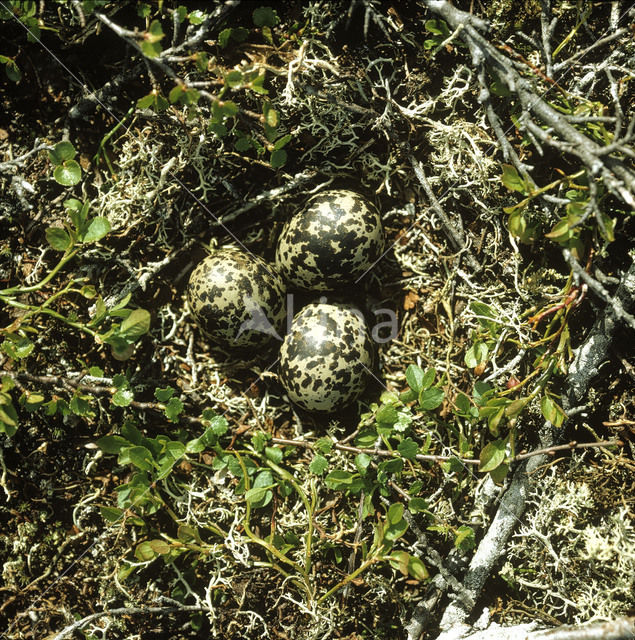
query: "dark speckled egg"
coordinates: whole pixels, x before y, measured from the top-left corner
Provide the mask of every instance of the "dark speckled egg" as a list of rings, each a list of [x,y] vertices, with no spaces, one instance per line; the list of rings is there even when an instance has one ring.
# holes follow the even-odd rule
[[[249,348],[266,346],[274,339],[282,339],[286,314],[286,293],[284,284],[276,269],[257,256],[235,249],[220,249],[204,259],[192,272],[187,289],[187,296],[192,313],[204,333],[215,343],[224,348]]]
[[[332,412],[354,401],[365,388],[373,365],[373,345],[366,328],[366,324],[360,312],[349,305],[339,304],[314,303],[306,306],[294,318],[280,350],[279,373],[280,380],[290,399],[304,409],[319,412]]]
[[[310,199],[302,210],[289,219],[280,235],[276,252],[276,265],[284,279],[290,284],[301,289],[317,291],[326,291],[353,284],[367,272],[381,256],[384,246],[384,234],[380,215],[374,206],[358,193],[346,190],[329,190],[318,194]]]

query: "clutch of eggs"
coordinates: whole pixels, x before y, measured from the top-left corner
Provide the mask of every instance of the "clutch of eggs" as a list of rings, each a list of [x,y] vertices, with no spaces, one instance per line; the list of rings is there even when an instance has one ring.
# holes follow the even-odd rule
[[[279,378],[290,399],[299,406],[309,411],[330,413],[354,401],[365,388],[373,365],[374,349],[361,313],[350,305],[338,304],[314,303],[304,307],[293,319],[280,351]]]
[[[380,215],[374,206],[360,194],[347,190],[329,190],[317,194],[308,201],[304,208],[290,218],[284,226],[278,241],[275,260],[278,270],[288,283],[300,289],[315,291],[328,291],[354,283],[365,274],[381,256],[384,246],[384,234]]]
[[[187,290],[189,306],[202,331],[216,344],[224,348],[243,348],[264,347],[274,339],[282,340],[286,315],[286,291],[283,281],[273,266],[268,264],[261,258],[239,250],[226,248],[216,251],[202,261],[191,274]]]

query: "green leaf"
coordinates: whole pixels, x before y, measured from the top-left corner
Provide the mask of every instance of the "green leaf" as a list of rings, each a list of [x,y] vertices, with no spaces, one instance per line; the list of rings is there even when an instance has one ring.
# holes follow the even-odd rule
[[[20,402],[24,406],[25,410],[31,413],[39,409],[44,402],[46,398],[41,394],[30,392],[28,392],[21,397]]]
[[[561,427],[566,417],[564,410],[550,397],[545,394],[541,399],[541,410],[544,418],[555,426],[557,427]]]
[[[169,440],[165,442],[165,452],[175,461],[181,459],[186,452],[186,445],[178,440]]]
[[[169,401],[165,407],[164,412],[169,421],[175,422],[178,420],[178,416],[183,412],[184,406],[181,400],[175,397],[171,397]]]
[[[125,375],[121,374],[115,374],[112,379],[113,381],[113,386],[119,389],[129,387],[130,384],[128,379]]]
[[[471,415],[471,411],[472,407],[469,397],[464,393],[460,392],[455,398],[456,410],[456,414],[458,415],[467,417]]]
[[[116,523],[120,521],[124,517],[125,511],[122,509],[106,506],[100,506],[100,511],[102,518],[108,522],[112,523]]]
[[[413,556],[409,556],[408,564],[407,566],[409,575],[415,579],[420,581],[427,580],[430,576],[429,572],[422,561],[417,557]]]
[[[244,79],[243,74],[237,70],[233,70],[228,73],[225,77],[225,83],[231,88],[239,88],[242,86]]]
[[[105,436],[97,440],[96,445],[105,453],[118,455],[121,449],[130,445],[130,442],[126,439],[118,435],[112,435],[108,436]]]
[[[489,415],[488,420],[488,428],[490,432],[493,436],[497,436],[499,434],[499,430],[498,426],[504,415],[505,410],[504,407],[494,412]]]
[[[218,38],[218,43],[221,48],[226,48],[229,43],[233,30],[230,28],[226,28],[219,33]]]
[[[283,457],[283,452],[281,448],[276,446],[271,447],[265,447],[265,455],[268,459],[276,464],[278,464],[282,461]]]
[[[130,463],[143,471],[149,471],[154,469],[154,460],[150,451],[145,446],[135,446],[122,450],[120,456],[123,457],[126,462],[120,460],[120,464]]]
[[[424,26],[427,31],[436,35],[443,36],[443,39],[446,39],[450,34],[449,28],[446,22],[442,20],[431,19],[426,21]]]
[[[514,400],[507,405],[505,409],[505,416],[508,418],[514,418],[519,415],[530,400],[530,397],[522,397]]]
[[[94,413],[89,402],[91,398],[88,396],[81,395],[80,393],[76,392],[70,401],[69,406],[71,410],[75,415],[82,416],[89,416]]]
[[[74,160],[68,160],[62,165],[56,167],[53,174],[55,181],[64,186],[73,186],[81,180],[81,166]]]
[[[145,541],[139,544],[138,544],[135,550],[135,556],[139,561],[143,562],[147,562],[152,560],[156,558],[158,554],[155,552],[150,543],[150,541]]]
[[[153,91],[145,96],[137,100],[136,106],[140,109],[145,109],[155,104],[156,95]]]
[[[528,189],[525,181],[518,173],[515,167],[507,164],[503,164],[503,171],[501,178],[503,184],[508,190],[520,192],[525,195],[528,195]]]
[[[245,499],[255,508],[261,508],[269,504],[273,497],[273,493],[270,489],[275,486],[275,484],[272,473],[268,470],[264,470],[257,475],[254,481],[252,488],[245,493]]]
[[[397,421],[399,417],[397,409],[391,404],[383,404],[378,410],[376,414],[376,419],[379,425],[385,427],[392,427]]]
[[[58,251],[65,251],[71,247],[71,239],[66,230],[60,227],[48,227],[45,232],[46,238],[52,248]]]
[[[423,498],[417,497],[413,497],[415,498],[411,498],[408,504],[408,508],[411,513],[423,512],[427,510],[429,506],[428,502]]]
[[[361,452],[356,455],[354,461],[356,468],[363,477],[365,475],[370,464],[372,459],[368,454]]]
[[[529,242],[532,231],[528,224],[527,218],[523,210],[517,210],[512,212],[508,219],[507,224],[508,230],[514,237],[519,239],[523,242]]]
[[[475,547],[475,533],[473,529],[466,525],[460,525],[456,531],[454,545],[457,548],[465,551],[469,551]]]
[[[322,475],[329,465],[328,460],[323,456],[317,453],[309,465],[309,469],[311,473],[318,475]]]
[[[112,397],[111,401],[114,406],[125,407],[130,405],[134,398],[134,393],[129,389],[120,389],[116,391]]]
[[[137,15],[140,17],[144,18],[148,18],[151,14],[151,7],[149,4],[142,2],[137,7]]]
[[[507,86],[500,78],[496,78],[490,85],[490,90],[492,94],[501,97],[508,97],[512,94]]]
[[[392,543],[404,534],[408,527],[407,523],[403,517],[404,506],[400,503],[394,503],[389,508],[387,516],[387,520],[388,526],[384,533],[384,540]]]
[[[147,40],[145,40],[141,43],[140,47],[144,55],[149,58],[153,58],[157,57],[161,54],[163,50],[161,45],[159,42]]]
[[[490,472],[490,476],[494,482],[498,485],[502,484],[503,481],[507,475],[509,470],[509,466],[507,463],[503,463],[491,471]]]
[[[1,402],[0,403],[0,431],[10,437],[16,433],[18,424],[18,418],[17,413],[8,394],[2,394],[0,397]]]
[[[477,340],[466,353],[464,357],[465,364],[470,368],[474,368],[483,363],[487,360],[489,353],[489,349],[487,345],[484,341]]]
[[[437,408],[442,404],[444,397],[444,391],[436,386],[422,391],[419,396],[419,407],[425,410],[432,410]]]
[[[345,490],[350,487],[353,481],[354,475],[350,472],[343,470],[333,470],[325,477],[325,483],[328,488],[334,490]]]
[[[493,309],[488,304],[477,301],[470,302],[470,308],[475,315],[480,316],[477,320],[482,327],[491,330],[497,328],[497,324],[488,319],[496,320],[497,315]]]
[[[220,102],[219,100],[219,106],[222,116],[226,118],[229,117],[233,117],[237,115],[239,111],[238,106],[232,101],[226,101]]]
[[[194,10],[188,14],[188,19],[191,25],[198,25],[202,23],[207,15],[203,11],[199,10]]]
[[[314,449],[319,452],[323,454],[329,453],[332,449],[334,444],[332,439],[328,436],[324,436],[315,441],[314,445]]]
[[[169,98],[170,103],[174,103],[178,102],[185,91],[183,85],[177,83],[170,91],[168,95],[168,100]]]
[[[76,156],[76,151],[73,145],[68,141],[61,141],[55,145],[53,149],[48,152],[50,161],[55,165],[60,165],[67,161],[71,160]]]
[[[266,506],[271,500],[273,496],[271,489],[271,485],[268,487],[254,487],[245,492],[245,500],[253,506],[257,508]]]
[[[504,462],[505,458],[506,441],[502,439],[498,439],[487,444],[483,449],[479,457],[479,471],[484,472],[492,471]]]
[[[97,291],[93,285],[83,285],[80,290],[80,294],[85,298],[90,300],[95,298],[97,295]]]
[[[287,134],[278,139],[274,144],[274,151],[282,149],[292,138],[291,134]]]
[[[403,551],[396,551],[391,554],[388,558],[390,565],[395,569],[400,571],[404,576],[408,575],[408,564],[410,556],[407,552]]]
[[[405,374],[407,383],[412,390],[418,394],[422,390],[423,386],[424,372],[419,366],[411,364],[407,368]]]
[[[210,428],[215,436],[219,437],[223,435],[228,431],[229,425],[227,419],[222,416],[215,416],[210,419]],[[205,410],[203,413],[205,414]]]
[[[256,431],[251,437],[251,442],[253,447],[255,451],[259,453],[263,452],[268,441],[270,436],[266,433],[262,431]]]
[[[175,392],[175,389],[171,387],[164,388],[156,388],[154,392],[154,396],[156,400],[162,403],[168,402]]]
[[[387,521],[391,524],[395,524],[400,522],[403,518],[404,506],[400,503],[395,503],[390,505],[387,514]]]
[[[253,24],[258,27],[264,27],[262,26],[272,27],[276,26],[280,21],[280,20],[275,10],[270,7],[266,6],[257,8],[252,13]]]
[[[169,544],[163,540],[155,539],[148,542],[148,543],[154,552],[160,555],[167,555],[172,550]]]
[[[218,137],[221,138],[227,135],[228,131],[227,127],[223,124],[219,123],[211,122],[208,126],[209,131],[210,131]]]
[[[246,136],[238,137],[234,144],[237,151],[242,152],[248,151],[252,147],[252,143],[251,138]]]
[[[84,243],[90,243],[98,241],[111,231],[111,225],[107,218],[103,217],[96,217],[90,221],[89,225],[82,239]]]
[[[144,309],[136,309],[123,321],[119,329],[119,336],[131,341],[134,341],[149,331],[151,318],[150,313]]]
[[[5,72],[8,79],[16,83],[20,81],[22,76],[20,69],[17,64],[14,60],[8,60],[5,64]]]
[[[181,541],[185,543],[200,543],[201,539],[200,535],[198,531],[195,527],[188,525],[184,524],[180,524],[177,530],[177,538]]]
[[[545,233],[545,237],[549,238],[557,242],[563,242],[569,240],[572,236],[572,232],[570,228],[571,224],[568,218],[563,218],[554,226],[550,232]]]
[[[273,169],[280,168],[286,164],[287,158],[287,152],[283,149],[276,149],[271,152],[270,160],[270,164]]]
[[[28,338],[24,336],[18,336],[10,333],[8,338],[4,340],[1,346],[2,350],[11,358],[15,360],[18,359],[22,359],[28,357],[35,347],[34,343]]]
[[[405,458],[409,460],[414,460],[418,452],[418,446],[416,442],[410,438],[406,438],[400,442],[397,448],[398,452]]]

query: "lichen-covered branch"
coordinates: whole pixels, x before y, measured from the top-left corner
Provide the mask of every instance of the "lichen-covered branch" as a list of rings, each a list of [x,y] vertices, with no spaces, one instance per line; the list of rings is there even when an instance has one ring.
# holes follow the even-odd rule
[[[544,142],[566,153],[577,157],[585,166],[591,176],[602,178],[607,188],[630,207],[635,208],[635,172],[617,155],[607,155],[605,148],[587,137],[569,122],[566,117],[555,109],[544,99],[543,94],[516,70],[511,60],[502,53],[480,33],[488,27],[484,21],[468,13],[458,9],[445,0],[422,0],[426,7],[443,18],[454,29],[462,27],[460,36],[470,49],[474,66],[478,67],[484,63],[518,100],[524,111],[535,118],[534,124],[546,127],[543,138]],[[629,140],[622,140],[622,145],[614,150],[621,152],[624,145]],[[618,30],[619,35],[625,35],[626,30]]]

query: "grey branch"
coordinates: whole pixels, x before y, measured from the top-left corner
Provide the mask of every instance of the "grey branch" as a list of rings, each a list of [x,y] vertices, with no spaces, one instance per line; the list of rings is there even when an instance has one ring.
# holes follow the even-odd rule
[[[567,381],[567,391],[563,398],[563,407],[566,413],[568,407],[573,406],[583,398],[592,379],[599,374],[600,365],[607,360],[620,319],[625,320],[632,326],[632,317],[624,308],[632,309],[635,305],[635,263],[634,261],[623,275],[614,296],[611,297],[601,284],[592,278],[578,265],[580,275],[584,272],[588,282],[592,281],[595,292],[599,294],[607,304],[606,309],[598,317],[586,341],[576,349],[574,359],[570,366]],[[572,256],[565,254],[566,258],[578,264]]]
[[[590,624],[563,626],[548,630],[536,630],[536,623],[522,624],[506,627],[495,624],[490,625],[486,630],[464,633],[456,633],[450,637],[454,640],[586,640],[633,640],[635,636],[635,617],[626,617],[610,621]]]
[[[530,477],[532,472],[548,460],[548,455],[531,457],[526,465],[521,465],[516,471],[508,489],[502,497],[498,510],[476,552],[472,559],[462,584],[471,598],[471,603],[463,597],[455,597],[446,608],[439,627],[449,630],[439,636],[438,640],[446,640],[453,637],[453,628],[462,626],[472,611],[473,602],[477,599],[491,573],[492,569],[504,552],[507,541],[525,509],[527,497],[530,491]],[[543,429],[543,446],[547,447],[553,443],[551,426],[547,424]]]
[[[71,624],[51,638],[54,640],[62,640],[67,637],[72,633],[80,629],[90,622],[104,616],[117,616],[137,614],[149,615],[150,614],[156,614],[163,615],[183,611],[204,611],[205,609],[199,606],[182,605],[178,607],[125,607],[107,610],[89,615]]]
[[[461,27],[460,36],[469,47],[475,68],[485,63],[517,98],[526,113],[531,115],[549,129],[549,134],[543,136],[544,141],[577,157],[586,167],[591,176],[602,178],[607,188],[630,207],[635,208],[635,172],[618,157],[603,154],[605,149],[576,129],[565,116],[557,111],[544,100],[533,85],[516,71],[512,62],[483,36],[479,31],[487,29],[487,23],[466,12],[458,9],[445,0],[423,0],[423,4],[429,9],[440,16],[454,29]],[[625,34],[625,30],[617,30],[609,39],[605,38],[603,43]]]
[[[424,173],[420,162],[411,155],[410,160],[417,178],[427,195],[432,208],[439,217],[441,221],[445,234],[456,251],[465,252],[469,267],[476,272],[481,272],[481,266],[469,250],[462,228],[456,228],[459,226],[452,223],[437,199]]]

